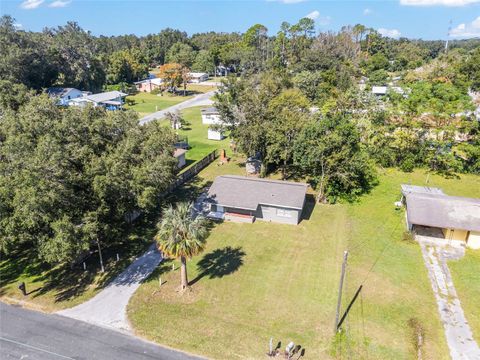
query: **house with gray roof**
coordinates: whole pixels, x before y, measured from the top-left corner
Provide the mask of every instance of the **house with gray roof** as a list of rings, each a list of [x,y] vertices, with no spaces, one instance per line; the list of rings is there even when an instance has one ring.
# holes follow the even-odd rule
[[[216,178],[209,190],[206,199],[210,206],[210,217],[236,221],[251,222],[259,220],[289,224],[299,224],[305,203],[306,192],[308,187],[307,183],[301,183],[228,175],[223,175]]]
[[[53,87],[49,87],[46,91],[47,94],[52,98],[57,100],[57,105],[66,106],[67,106],[70,100],[82,97],[84,94],[83,92],[75,88]]]
[[[455,241],[474,249],[480,249],[480,199],[445,195],[439,188],[417,187],[413,187],[417,191],[401,192],[405,195],[407,225],[410,230],[424,227],[437,229],[442,231],[443,238],[449,241]]]
[[[68,104],[74,106],[79,106],[83,107],[90,103],[94,106],[100,106],[104,107],[108,110],[116,110],[121,109],[124,103],[124,99],[128,94],[118,91],[111,91],[94,94],[86,95],[80,98],[73,99]]]

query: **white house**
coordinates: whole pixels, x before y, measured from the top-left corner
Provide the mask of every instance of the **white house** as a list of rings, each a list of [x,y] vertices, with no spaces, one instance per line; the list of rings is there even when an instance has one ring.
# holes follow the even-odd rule
[[[70,101],[67,105],[84,107],[89,103],[95,106],[100,106],[104,107],[108,110],[116,110],[121,109],[124,103],[124,99],[128,94],[118,91],[110,91],[96,94],[86,95],[80,98],[76,98]]]
[[[224,135],[222,130],[214,130],[210,128],[208,130],[208,139],[211,140],[215,140],[219,141],[224,139]]]
[[[67,106],[70,100],[78,98],[84,96],[83,92],[75,88],[52,87],[51,87],[46,90],[47,94],[52,98],[58,99],[57,104],[58,105]]]
[[[189,75],[190,79],[189,82],[192,83],[199,83],[208,80],[209,75],[207,73],[199,72],[190,72]]]
[[[216,108],[214,107],[209,107],[211,108],[206,108],[201,110],[202,122],[203,124],[208,125],[217,124],[221,124],[222,122],[220,114]]]

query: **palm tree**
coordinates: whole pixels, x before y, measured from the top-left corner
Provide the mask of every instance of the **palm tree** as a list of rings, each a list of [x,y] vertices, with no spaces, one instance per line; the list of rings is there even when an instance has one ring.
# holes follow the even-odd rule
[[[202,216],[194,216],[193,204],[184,202],[178,204],[176,208],[169,206],[163,211],[162,217],[157,226],[158,230],[155,237],[159,250],[168,256],[181,259],[181,290],[187,289],[188,284],[188,279],[186,265],[186,259],[194,256],[200,253],[205,248],[206,238],[208,233],[205,220]]]

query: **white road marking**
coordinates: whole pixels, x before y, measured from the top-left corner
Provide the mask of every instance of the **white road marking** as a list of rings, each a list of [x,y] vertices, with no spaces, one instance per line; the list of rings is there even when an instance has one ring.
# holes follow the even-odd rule
[[[10,339],[5,338],[0,336],[0,340],[1,340],[25,347],[38,351],[42,352],[59,357],[65,359],[74,360],[76,359],[66,356],[40,348],[35,346],[29,345],[25,343],[20,342]]]

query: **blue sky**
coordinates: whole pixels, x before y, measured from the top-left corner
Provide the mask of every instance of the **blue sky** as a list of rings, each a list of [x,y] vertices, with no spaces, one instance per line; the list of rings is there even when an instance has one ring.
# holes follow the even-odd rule
[[[480,0],[425,0],[349,1],[281,0],[253,0],[219,1],[195,0],[186,1],[102,0],[0,0],[0,13],[13,16],[21,28],[28,30],[39,31],[46,27],[53,27],[64,24],[68,21],[77,21],[82,28],[89,30],[96,35],[108,35],[131,34],[143,35],[157,32],[166,27],[178,28],[190,34],[208,31],[244,31],[253,24],[260,23],[266,26],[272,35],[277,31],[282,21],[294,23],[303,17],[308,16],[315,19],[317,30],[337,30],[344,25],[360,23],[379,30],[386,35],[394,37],[403,36],[411,38],[438,39],[446,39],[450,21],[452,22],[450,36],[456,38],[480,37]]]

